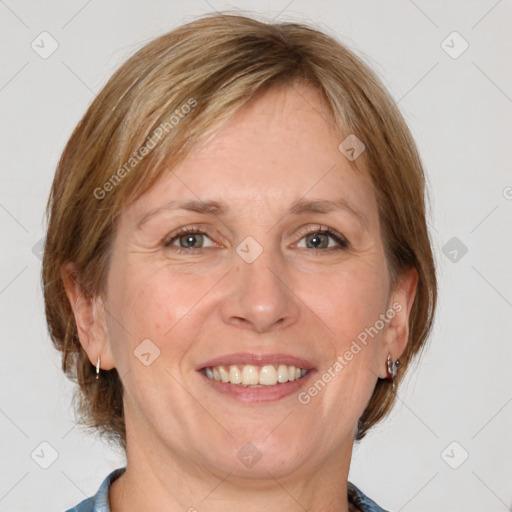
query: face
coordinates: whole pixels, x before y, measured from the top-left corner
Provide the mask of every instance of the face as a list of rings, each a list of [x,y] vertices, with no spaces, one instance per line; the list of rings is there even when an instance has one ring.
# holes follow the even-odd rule
[[[264,476],[308,472],[351,449],[356,422],[364,410],[379,376],[384,378],[386,353],[395,350],[400,315],[390,283],[380,231],[377,205],[370,178],[361,164],[358,171],[339,150],[340,137],[331,129],[329,116],[316,91],[306,86],[273,88],[238,111],[213,137],[200,145],[181,163],[122,214],[113,246],[105,302],[103,368],[117,367],[125,389],[125,413],[129,443],[150,447],[156,453],[195,468],[207,468],[213,473]],[[98,352],[90,348],[93,362]]]

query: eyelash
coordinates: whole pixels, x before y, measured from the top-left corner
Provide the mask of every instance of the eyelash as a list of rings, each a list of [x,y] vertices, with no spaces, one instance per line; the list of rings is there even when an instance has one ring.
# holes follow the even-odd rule
[[[328,252],[340,250],[346,250],[350,248],[350,244],[344,236],[332,229],[318,225],[316,228],[312,229],[311,228],[301,233],[301,239],[309,235],[314,234],[327,235],[338,243],[340,247],[332,247],[321,249],[306,248],[305,250],[316,253],[321,252]],[[168,235],[162,242],[162,247],[169,249],[172,243],[181,236],[188,233],[196,234],[200,234],[208,236],[208,234],[196,226],[190,226],[179,229],[179,230]],[[208,248],[188,249],[176,246],[171,249],[181,254],[189,253],[189,254],[193,251],[200,254]]]

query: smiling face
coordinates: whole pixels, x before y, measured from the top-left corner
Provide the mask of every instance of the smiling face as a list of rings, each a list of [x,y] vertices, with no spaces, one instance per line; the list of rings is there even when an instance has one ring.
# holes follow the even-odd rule
[[[157,459],[222,475],[283,476],[292,473],[311,473],[316,468],[349,459],[356,423],[371,396],[377,377],[386,377],[385,361],[388,353],[399,357],[406,341],[407,307],[391,319],[381,320],[394,301],[407,302],[407,297],[391,290],[373,187],[366,170],[357,171],[338,149],[341,140],[328,124],[329,114],[315,89],[304,86],[273,88],[238,111],[211,140],[206,141],[122,214],[113,246],[106,291],[103,341],[82,344],[94,363],[102,342],[102,368],[117,368],[125,389],[124,401],[129,456],[134,460],[148,454]],[[378,326],[356,352],[353,342],[369,327]],[[243,386],[259,379],[267,386]]]

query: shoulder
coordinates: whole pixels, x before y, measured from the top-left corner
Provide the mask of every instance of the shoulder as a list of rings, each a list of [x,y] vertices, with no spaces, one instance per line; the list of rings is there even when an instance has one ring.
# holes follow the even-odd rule
[[[348,482],[347,488],[348,492],[349,503],[354,505],[362,512],[388,512],[368,497],[359,489],[352,483]]]
[[[123,474],[126,469],[125,467],[113,470],[103,481],[96,494],[82,501],[75,506],[67,510],[66,512],[110,512],[110,509],[108,499],[108,493],[110,485],[122,474]]]
[[[90,497],[85,500],[84,500],[72,508],[67,510],[66,512],[93,512],[94,510],[94,505],[95,497]]]

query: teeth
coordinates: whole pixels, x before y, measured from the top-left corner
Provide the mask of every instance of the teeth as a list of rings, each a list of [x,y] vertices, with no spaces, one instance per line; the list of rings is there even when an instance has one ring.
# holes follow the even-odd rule
[[[259,384],[264,385],[275,385],[277,382],[277,372],[273,365],[266,365],[261,368],[259,376]]]
[[[277,374],[277,378],[278,382],[283,383],[288,382],[288,367],[285,365],[279,365],[278,368]]]
[[[307,375],[308,371],[294,366],[281,364],[277,365],[268,365],[258,366],[257,365],[232,365],[228,367],[220,366],[205,368],[205,374],[209,379],[228,383],[254,387],[271,386],[281,383],[297,380]]]
[[[241,373],[237,367],[233,365],[231,367],[230,365],[229,381],[233,384],[241,384],[242,382],[242,378]],[[206,371],[206,374],[208,378],[208,371]]]
[[[223,382],[229,382],[230,378],[229,374],[223,367],[219,367],[219,371],[222,383]]]
[[[242,372],[242,385],[246,386],[251,385],[255,385],[259,383],[258,370],[256,366],[250,365],[244,365]]]

